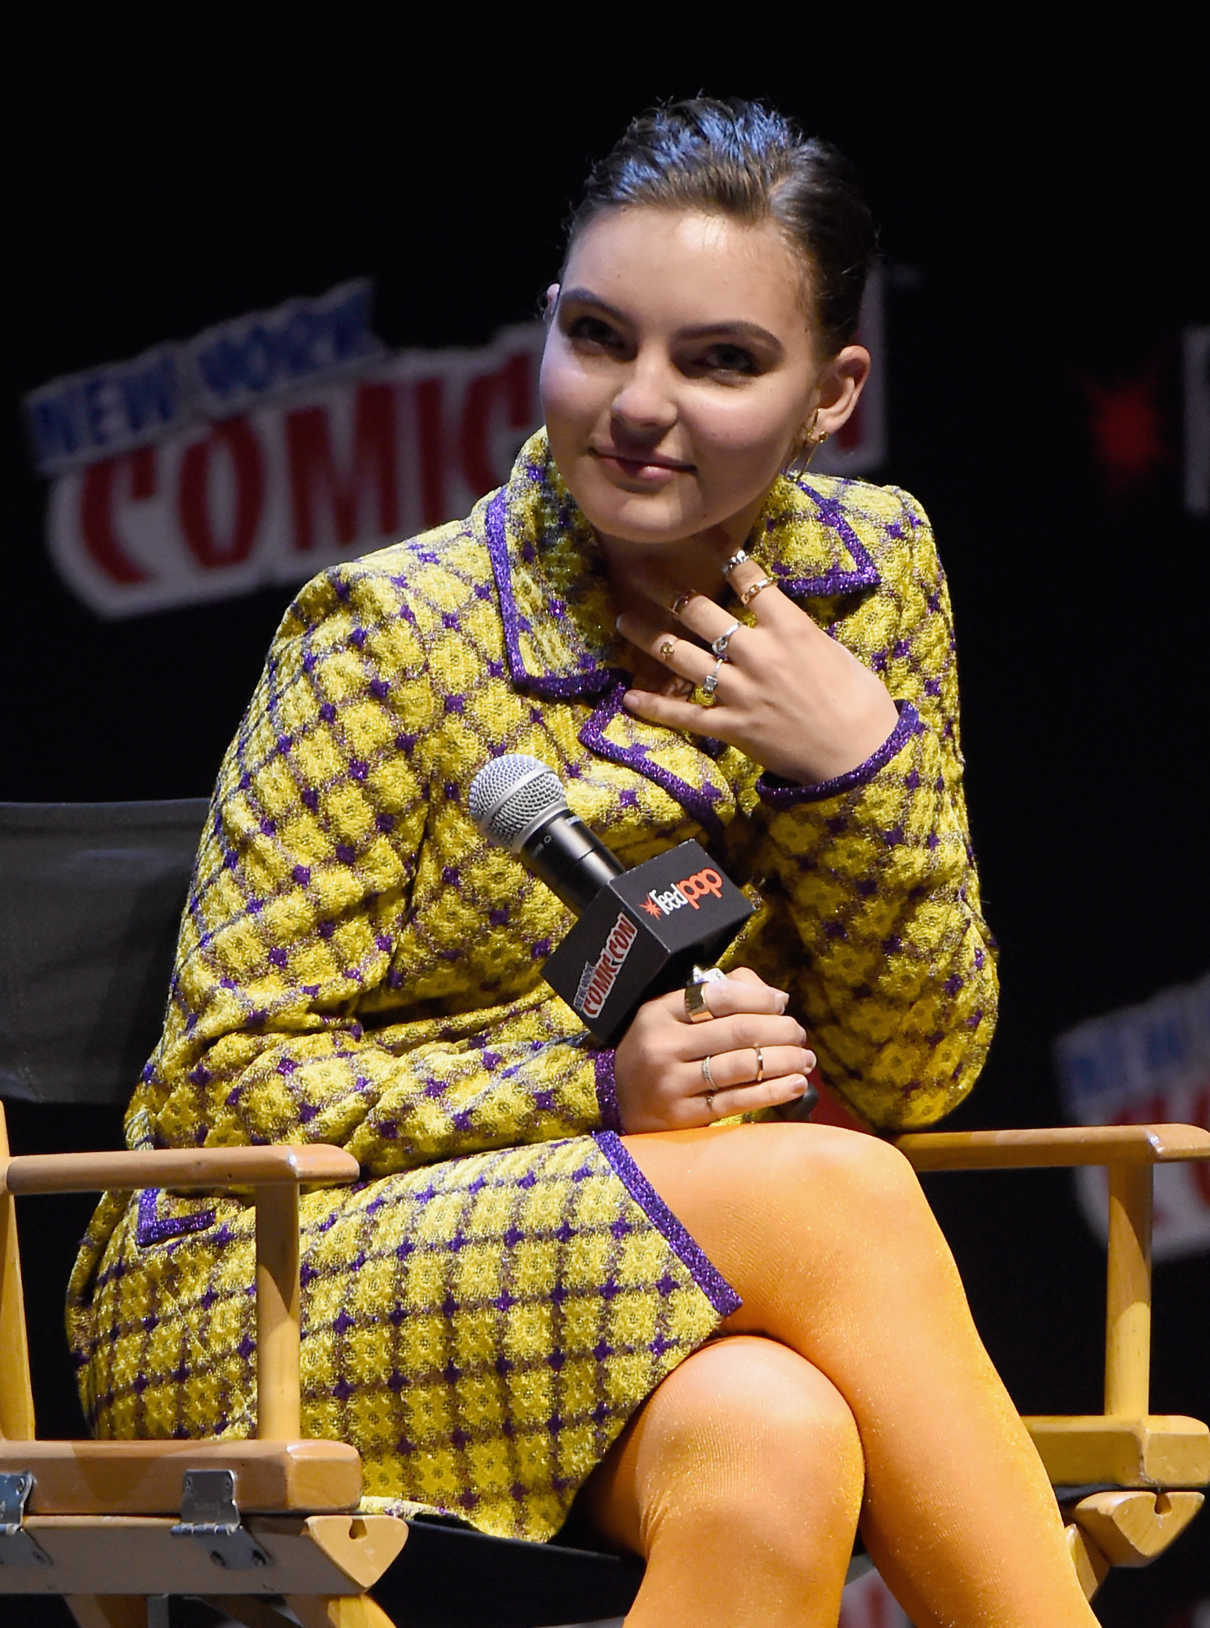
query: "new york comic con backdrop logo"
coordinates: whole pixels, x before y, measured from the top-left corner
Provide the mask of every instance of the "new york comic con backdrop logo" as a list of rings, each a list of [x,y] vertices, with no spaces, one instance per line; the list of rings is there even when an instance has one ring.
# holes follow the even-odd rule
[[[132,359],[55,379],[25,397],[24,408],[36,468],[50,480],[46,517],[47,546],[62,578],[82,601],[103,617],[119,617],[244,593],[269,582],[298,583],[334,561],[372,550],[465,514],[477,499],[504,480],[520,443],[541,421],[537,376],[545,329],[538,321],[501,328],[482,348],[390,351],[370,328],[372,284],[360,280],[225,322],[186,341],[160,344]],[[880,465],[886,453],[881,365],[846,431],[815,467],[859,475]],[[873,279],[860,335],[877,357],[882,353],[882,282]]]

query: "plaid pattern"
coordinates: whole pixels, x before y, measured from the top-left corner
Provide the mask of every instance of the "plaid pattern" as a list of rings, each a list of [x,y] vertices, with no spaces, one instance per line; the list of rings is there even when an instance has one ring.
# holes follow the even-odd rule
[[[571,923],[567,910],[509,856],[482,840],[465,813],[466,788],[482,763],[500,751],[533,752],[561,775],[572,807],[628,864],[693,835],[735,876],[758,884],[763,903],[727,957],[792,983],[826,1076],[870,1122],[887,1128],[930,1123],[970,1089],[991,1035],[995,977],[965,830],[949,606],[926,519],[904,493],[826,477],[774,486],[755,551],[811,614],[884,676],[901,709],[896,735],[864,766],[827,787],[777,784],[736,751],[642,723],[625,712],[611,602],[594,544],[539,435],[523,448],[508,484],[462,521],[324,573],[303,589],[283,620],[248,712],[221,768],[182,928],[163,1036],[134,1095],[126,1126],[134,1147],[317,1139],[348,1147],[366,1173],[360,1187],[304,1197],[304,1428],[359,1447],[369,1494],[452,1510],[491,1532],[542,1538],[557,1529],[579,1484],[659,1378],[719,1326],[735,1297],[650,1190],[618,1139],[611,1060],[540,980],[540,964]],[[245,1432],[252,1357],[249,1218],[238,1201],[148,1194],[101,1201],[72,1278],[68,1315],[86,1409],[100,1435]]]

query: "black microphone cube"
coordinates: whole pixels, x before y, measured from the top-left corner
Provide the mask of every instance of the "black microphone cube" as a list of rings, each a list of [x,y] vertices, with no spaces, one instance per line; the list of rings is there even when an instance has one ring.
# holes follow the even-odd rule
[[[639,1005],[648,999],[686,983],[695,963],[709,964],[727,945],[755,907],[695,841],[687,841],[611,879],[604,885],[542,969],[547,982],[570,1005],[591,1032],[605,1044],[613,1044],[625,1030]]]

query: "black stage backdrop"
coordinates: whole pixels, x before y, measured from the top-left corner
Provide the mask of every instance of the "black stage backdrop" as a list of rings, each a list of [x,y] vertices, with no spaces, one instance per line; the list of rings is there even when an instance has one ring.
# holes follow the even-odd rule
[[[958,90],[938,73],[926,86],[905,62],[871,77],[832,48],[797,73],[634,72],[601,81],[570,63],[547,83],[452,81],[416,62],[341,64],[342,88],[254,94],[239,75],[176,95],[166,76],[148,105],[133,81],[60,83],[22,152],[16,267],[22,280],[8,345],[17,399],[46,382],[362,276],[375,284],[373,327],[390,348],[484,345],[501,326],[530,320],[557,267],[565,203],[630,113],[659,95],[761,94],[846,149],[860,164],[884,230],[888,449],[874,475],[916,492],[932,515],[956,605],[970,805],[990,918],[1002,944],[1003,1022],[982,1084],[950,1123],[961,1128],[1061,1121],[1051,1042],[1073,1024],[1197,978],[1208,968],[1205,839],[1210,778],[1206,717],[1207,518],[1187,508],[1182,396],[1182,336],[1210,319],[1200,234],[1207,156],[1188,82],[1143,94],[1131,70],[1094,84],[1085,64]],[[205,604],[108,621],[83,605],[57,575],[45,547],[45,498],[14,406],[7,497],[10,583],[0,653],[9,720],[0,791],[8,799],[103,799],[206,794],[291,589],[286,582]],[[985,1337],[1023,1411],[1084,1411],[1098,1407],[1102,1261],[1065,1175],[930,1177]],[[1206,1248],[1158,1267],[1153,1407],[1204,1414],[1210,1405],[1195,1311],[1206,1290]],[[1114,1577],[1101,1598],[1105,1622],[1187,1624],[1209,1592],[1203,1522],[1148,1574]],[[74,1130],[31,1117],[24,1144],[66,1145]],[[40,1320],[55,1328],[56,1280]]]

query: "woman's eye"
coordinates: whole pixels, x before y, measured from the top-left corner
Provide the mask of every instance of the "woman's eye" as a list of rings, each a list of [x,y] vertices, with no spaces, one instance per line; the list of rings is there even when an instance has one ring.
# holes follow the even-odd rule
[[[598,318],[590,316],[581,316],[572,320],[568,326],[567,331],[570,338],[596,345],[610,346],[617,342],[617,335],[608,323]]]
[[[739,346],[728,344],[716,344],[703,354],[702,361],[706,368],[717,372],[749,374],[759,371],[756,361],[750,352]]]

